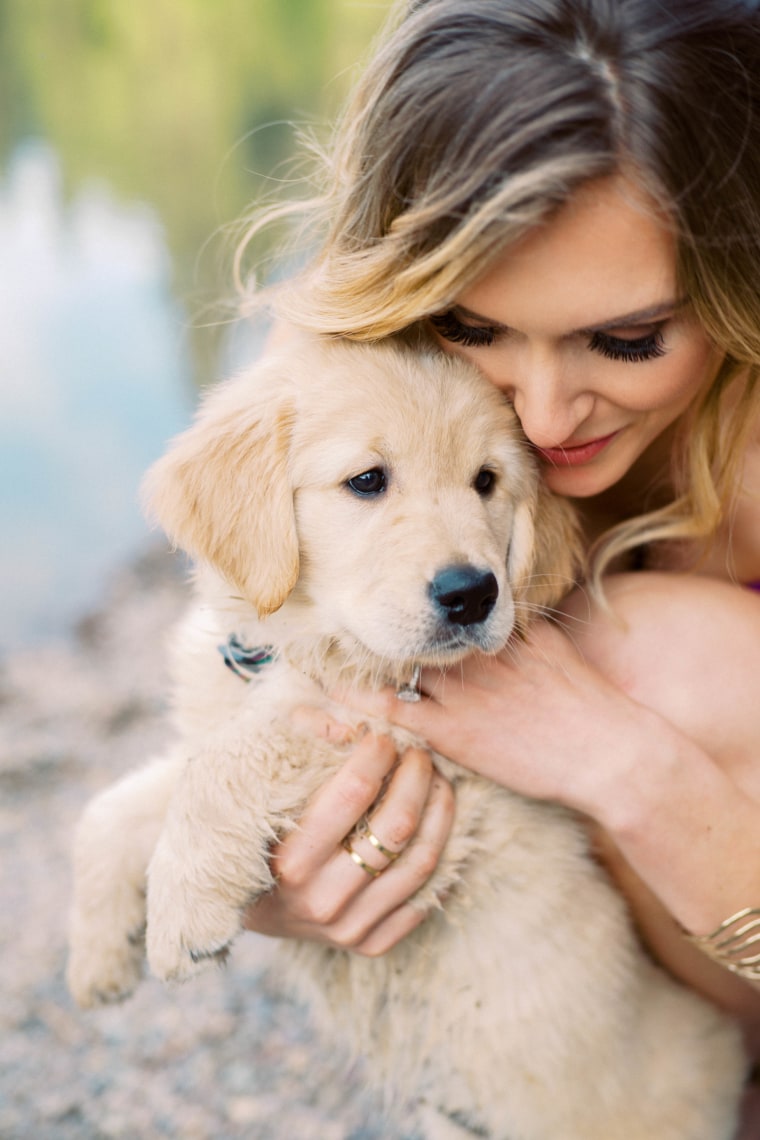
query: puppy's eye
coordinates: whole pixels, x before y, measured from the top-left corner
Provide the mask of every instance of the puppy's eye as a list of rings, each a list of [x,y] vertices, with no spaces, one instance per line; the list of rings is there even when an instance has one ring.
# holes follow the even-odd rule
[[[356,494],[362,496],[377,496],[386,490],[387,480],[385,471],[378,466],[355,476],[347,481],[347,486]]]
[[[496,483],[496,473],[489,468],[484,467],[480,469],[473,482],[473,487],[481,496],[486,497],[492,493]]]

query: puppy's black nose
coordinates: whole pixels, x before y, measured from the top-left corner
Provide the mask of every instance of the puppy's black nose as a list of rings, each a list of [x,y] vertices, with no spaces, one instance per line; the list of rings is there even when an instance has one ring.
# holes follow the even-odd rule
[[[437,605],[443,610],[448,621],[460,625],[472,625],[485,620],[493,608],[498,597],[498,584],[493,572],[480,570],[467,564],[446,567],[438,573],[429,585],[429,593]]]

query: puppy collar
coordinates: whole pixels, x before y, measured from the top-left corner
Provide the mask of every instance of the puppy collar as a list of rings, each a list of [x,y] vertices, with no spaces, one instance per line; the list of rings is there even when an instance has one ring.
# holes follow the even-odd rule
[[[217,647],[223,658],[225,665],[229,668],[239,677],[247,683],[266,666],[276,660],[277,654],[273,647],[267,646],[246,647],[241,642],[237,634],[231,634],[226,641]]]

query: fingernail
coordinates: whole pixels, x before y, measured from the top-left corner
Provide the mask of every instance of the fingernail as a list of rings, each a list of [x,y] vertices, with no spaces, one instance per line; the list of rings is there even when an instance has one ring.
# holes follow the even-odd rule
[[[332,720],[328,722],[326,738],[329,742],[338,746],[351,746],[356,742],[357,738],[356,730],[349,725],[336,721]]]

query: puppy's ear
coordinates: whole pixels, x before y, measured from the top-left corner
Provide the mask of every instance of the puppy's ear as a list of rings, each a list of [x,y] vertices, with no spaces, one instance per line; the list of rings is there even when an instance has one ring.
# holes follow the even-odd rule
[[[515,593],[523,593],[533,565],[535,545],[535,497],[531,496],[518,503],[514,516],[508,554],[507,567],[509,580]]]
[[[192,427],[173,442],[167,454],[149,470],[142,488],[147,512],[181,548],[217,569],[263,616],[279,608],[295,585],[299,571],[298,543],[292,491],[288,475],[288,453],[294,412],[284,396],[279,401],[273,394],[278,379],[258,376],[255,385],[248,376],[220,385],[205,401]]]
[[[516,512],[508,567],[519,610],[527,616],[520,618],[520,626],[524,627],[531,614],[537,610],[554,606],[568,593],[581,574],[583,562],[581,537],[575,510],[568,501],[552,494],[540,481],[535,499],[521,503]]]

